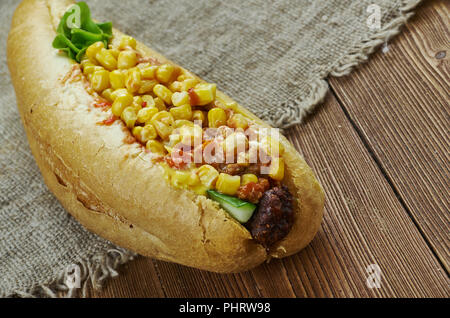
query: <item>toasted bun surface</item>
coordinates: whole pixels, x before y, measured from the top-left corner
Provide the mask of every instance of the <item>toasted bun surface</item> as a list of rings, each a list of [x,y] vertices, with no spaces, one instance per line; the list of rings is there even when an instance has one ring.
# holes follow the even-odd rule
[[[283,136],[282,142],[285,148],[286,175],[284,180],[294,197],[295,223],[289,234],[268,251],[254,241],[247,229],[232,218],[214,202],[202,196],[197,196],[188,191],[176,189],[168,184],[160,167],[150,161],[140,145],[136,143],[130,144],[124,141],[130,133],[120,120],[109,126],[96,124],[112,115],[109,111],[105,112],[92,106],[94,98],[85,91],[82,81],[63,80],[74,68],[74,62],[57,52],[51,45],[60,18],[72,1],[25,0],[19,5],[14,15],[8,41],[8,64],[16,93],[18,106],[32,152],[47,185],[71,215],[88,229],[117,244],[146,256],[215,272],[238,272],[254,267],[271,257],[282,257],[296,253],[310,242],[319,228],[322,217],[324,196],[321,187],[305,162]],[[165,63],[166,58],[139,43],[138,50]],[[245,109],[240,108],[241,112],[262,125],[268,126]],[[218,96],[227,101],[232,99],[217,91]],[[114,29],[114,38],[120,38],[121,33]]]

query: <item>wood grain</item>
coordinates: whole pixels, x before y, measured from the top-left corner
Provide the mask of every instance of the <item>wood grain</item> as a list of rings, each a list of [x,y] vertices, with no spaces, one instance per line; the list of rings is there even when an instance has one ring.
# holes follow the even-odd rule
[[[365,142],[374,155],[399,197],[437,255],[448,271],[450,259],[449,246],[449,226],[450,222],[449,201],[450,141],[449,137],[450,117],[450,4],[447,0],[430,1],[419,9],[415,18],[407,25],[402,34],[389,44],[387,53],[380,52],[374,55],[368,63],[346,78],[331,78],[330,83],[340,102]]]
[[[332,79],[330,83],[338,98],[330,93],[320,110],[303,125],[289,130],[289,138],[313,168],[324,187],[326,195],[325,215],[321,229],[311,244],[300,253],[282,260],[274,260],[249,272],[227,275],[211,273],[141,257],[120,270],[121,275],[107,283],[103,291],[89,290],[89,295],[95,297],[450,297],[448,274],[442,266],[448,253],[448,138],[442,138],[448,135],[448,10],[443,1],[434,1],[419,9],[419,15],[390,46],[387,55],[378,54],[358,71],[343,79]],[[371,289],[366,286],[366,266],[377,263],[382,271],[381,289]]]
[[[303,126],[294,128],[289,135],[292,142],[302,153],[315,170],[324,187],[327,199],[324,221],[321,229],[311,245],[298,254],[283,260],[274,260],[246,273],[228,275],[214,274],[169,263],[142,258],[129,264],[129,269],[122,271],[122,275],[108,283],[103,292],[91,292],[94,297],[115,297],[120,296],[159,297],[162,293],[168,297],[389,297],[445,296],[449,294],[447,277],[414,224],[410,219],[335,99],[330,95],[321,110]],[[369,289],[366,285],[366,267],[373,263],[379,264],[383,272],[381,289]]]

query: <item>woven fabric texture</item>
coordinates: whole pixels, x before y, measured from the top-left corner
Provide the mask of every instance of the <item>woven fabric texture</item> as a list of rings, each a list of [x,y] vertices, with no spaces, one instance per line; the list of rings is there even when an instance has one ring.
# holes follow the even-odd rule
[[[326,77],[344,75],[397,32],[409,17],[418,0],[277,0],[273,1],[211,0],[143,1],[135,0],[121,1],[86,0],[94,18],[100,21],[111,21],[116,28],[135,37],[206,80],[217,84],[220,89],[273,125],[282,128],[297,124],[323,99],[328,88]],[[1,31],[0,36],[0,171],[0,296],[20,295],[25,296],[56,296],[58,291],[74,292],[64,284],[66,269],[70,264],[78,264],[84,282],[89,279],[96,285],[108,277],[116,275],[115,266],[131,259],[134,254],[117,247],[87,231],[67,214],[55,198],[47,189],[30,152],[16,106],[14,93],[6,64],[6,38],[13,12],[19,1],[13,0],[2,0],[0,4]]]

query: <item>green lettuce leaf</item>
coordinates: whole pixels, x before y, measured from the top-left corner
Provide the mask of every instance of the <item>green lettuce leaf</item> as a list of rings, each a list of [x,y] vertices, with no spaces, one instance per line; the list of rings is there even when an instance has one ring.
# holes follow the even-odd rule
[[[99,41],[103,42],[106,48],[112,35],[112,22],[96,23],[91,19],[90,9],[85,2],[78,2],[69,8],[62,17],[57,29],[57,35],[52,44],[53,47],[66,53],[70,58],[80,62],[87,48],[92,44]]]

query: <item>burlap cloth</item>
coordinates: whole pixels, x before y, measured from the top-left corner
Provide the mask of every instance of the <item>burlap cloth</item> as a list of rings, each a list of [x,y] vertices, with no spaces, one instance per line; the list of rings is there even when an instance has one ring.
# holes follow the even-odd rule
[[[343,76],[392,36],[399,32],[399,27],[412,15],[411,10],[418,4],[419,0],[310,0],[252,1],[233,0],[123,1],[88,0],[93,16],[100,21],[112,21],[115,27],[139,39],[207,80],[218,84],[221,89],[277,127],[286,127],[296,124],[322,100],[327,90],[326,76]],[[79,294],[89,280],[97,287],[106,278],[117,274],[115,268],[133,257],[133,253],[124,250],[88,232],[66,213],[44,184],[29,149],[16,107],[14,94],[6,64],[6,38],[13,11],[19,1],[2,0],[0,6],[1,25],[0,40],[0,215],[0,296],[56,296],[61,291],[68,295]],[[72,277],[74,271],[66,269],[73,263],[80,267],[81,289],[67,283],[65,276]],[[377,8],[381,14],[377,26]]]

